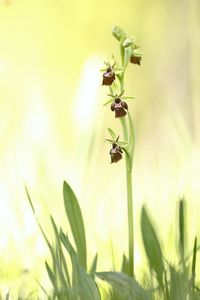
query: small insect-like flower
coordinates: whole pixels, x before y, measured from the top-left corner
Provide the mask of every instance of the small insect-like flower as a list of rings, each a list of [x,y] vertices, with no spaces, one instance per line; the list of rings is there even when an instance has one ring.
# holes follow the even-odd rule
[[[112,143],[112,147],[110,151],[111,160],[111,164],[112,163],[116,162],[115,163],[122,159],[122,155],[123,153],[122,149],[119,145],[118,143],[119,137],[119,135],[115,141],[110,140],[106,140]]]
[[[123,150],[124,152],[126,151],[125,148],[128,144],[126,141],[119,141],[119,136],[117,136],[111,128],[108,128],[108,131],[111,137],[111,139],[106,139],[104,140],[112,144],[112,148],[110,149],[111,163],[117,162],[122,159],[123,155]]]
[[[120,95],[114,95],[108,94],[109,97],[110,95],[110,99],[104,103],[104,107],[105,106],[111,103],[111,105],[110,107],[112,111],[115,111],[115,116],[116,118],[123,117],[127,114],[128,106],[126,102],[122,100],[131,100],[135,98],[135,97],[126,96],[122,96],[124,92],[124,90],[123,90]]]
[[[111,110],[114,111],[115,111],[115,116],[116,118],[123,117],[127,114],[128,107],[127,103],[121,100],[120,97],[116,97],[114,100],[114,101],[111,105]]]
[[[141,64],[142,54],[141,50],[140,49],[140,45],[136,44],[135,44],[133,48],[132,55],[130,57],[130,61],[131,63],[140,65]]]
[[[115,79],[115,74],[110,67],[109,67],[105,73],[103,73],[103,80],[102,85],[104,85],[108,86],[112,85],[112,84]]]
[[[115,79],[115,75],[114,68],[115,62],[112,67],[110,64],[106,63],[107,67],[106,72],[103,73],[103,80],[102,85],[111,86]]]
[[[130,58],[130,61],[131,63],[140,65],[141,63],[141,61],[142,57],[140,56],[135,56],[132,54]]]
[[[122,156],[123,152],[121,147],[115,143],[112,144],[112,149],[110,150],[111,162],[111,163],[115,162],[115,163],[122,159]]]

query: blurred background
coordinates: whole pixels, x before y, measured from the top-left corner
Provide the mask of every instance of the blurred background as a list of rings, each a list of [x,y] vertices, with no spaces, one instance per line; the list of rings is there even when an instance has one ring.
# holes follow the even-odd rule
[[[28,285],[36,286],[34,277],[43,282],[47,281],[45,274],[44,261],[48,256],[48,250],[36,223],[25,194],[24,185],[28,188],[43,228],[50,233],[49,213],[53,214],[57,223],[68,229],[62,199],[62,184],[65,179],[74,190],[80,202],[85,222],[90,261],[97,250],[99,254],[99,270],[111,269],[114,263],[117,269],[120,265],[122,253],[127,251],[127,228],[126,197],[124,160],[111,166],[109,154],[110,146],[103,141],[108,137],[107,126],[122,134],[119,123],[108,108],[101,106],[107,98],[108,89],[101,86],[102,76],[99,70],[103,67],[103,62],[113,54],[119,57],[118,43],[111,35],[113,25],[120,25],[130,35],[134,34],[143,51],[143,57],[141,67],[131,64],[128,68],[125,82],[126,94],[135,96],[137,100],[130,104],[130,110],[134,117],[136,136],[136,144],[134,162],[134,192],[136,248],[135,258],[138,276],[146,268],[141,244],[140,227],[140,208],[145,202],[157,227],[167,256],[172,261],[177,254],[176,231],[177,200],[183,196],[187,199],[188,219],[188,249],[191,250],[194,235],[200,233],[199,211],[200,183],[200,130],[199,126],[200,110],[199,100],[200,58],[200,2],[196,0],[143,1],[139,0],[112,1],[73,0],[0,0],[0,7],[0,265],[1,290],[13,289]]]

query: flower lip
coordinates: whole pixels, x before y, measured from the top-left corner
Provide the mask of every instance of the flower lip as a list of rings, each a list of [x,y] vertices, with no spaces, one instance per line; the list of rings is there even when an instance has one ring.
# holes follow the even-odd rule
[[[107,71],[104,73],[103,74],[103,80],[102,85],[106,85],[108,86],[112,85],[112,84],[115,79],[115,74],[112,69],[111,67],[108,67]]]
[[[127,114],[128,107],[127,103],[123,101],[118,97],[117,97],[111,105],[111,110],[114,111],[115,111],[115,116],[116,118],[123,117]]]

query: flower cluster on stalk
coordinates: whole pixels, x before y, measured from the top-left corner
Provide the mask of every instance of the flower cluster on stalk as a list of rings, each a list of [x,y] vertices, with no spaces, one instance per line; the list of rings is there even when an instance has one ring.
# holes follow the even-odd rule
[[[128,105],[124,99],[131,99],[135,97],[128,97],[122,96],[124,93],[123,83],[125,71],[129,63],[140,65],[142,57],[142,53],[138,44],[136,44],[134,36],[128,37],[123,30],[118,26],[114,26],[112,33],[115,38],[119,41],[120,45],[120,49],[122,64],[121,66],[117,66],[116,59],[113,64],[105,62],[106,68],[103,69],[103,76],[102,85],[108,86],[110,90],[110,94],[107,95],[111,98],[103,105],[111,103],[110,108],[115,114],[115,118],[123,118],[127,115],[128,109]],[[119,143],[123,144],[126,142],[119,142],[119,135],[116,139],[116,134],[109,128],[109,132],[113,140],[108,140],[112,145],[110,152],[111,159],[111,163],[116,162],[122,159],[123,150],[126,150]],[[118,95],[118,93],[114,94],[115,91],[120,89],[121,91]]]

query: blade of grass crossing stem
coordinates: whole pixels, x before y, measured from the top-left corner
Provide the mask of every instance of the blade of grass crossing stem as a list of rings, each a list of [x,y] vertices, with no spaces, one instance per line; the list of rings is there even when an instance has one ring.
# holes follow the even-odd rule
[[[133,277],[129,277],[127,274],[120,272],[99,272],[95,274],[98,277],[102,280],[106,281],[107,282],[115,289],[116,289],[121,296],[124,296],[123,299],[147,300],[151,300],[150,292],[143,289],[137,282]]]
[[[63,188],[63,192],[65,209],[70,226],[76,246],[78,256],[80,263],[85,270],[87,269],[87,261],[86,244],[85,231],[81,210],[79,204],[75,195],[73,191],[69,185],[65,182],[64,181]]]
[[[56,240],[56,247],[58,250],[58,255],[57,259],[59,263],[60,274],[63,280],[65,280],[65,277],[66,276],[67,283],[68,289],[70,286],[70,279],[69,272],[68,270],[66,261],[61,244],[60,238],[59,235],[58,229],[54,220],[52,216],[50,216],[50,217]],[[65,274],[65,276],[63,275]],[[62,270],[63,269],[65,270]]]
[[[184,199],[180,199],[179,204],[179,244],[180,258],[182,262],[183,266],[184,271],[185,269],[185,241],[186,243],[185,238],[186,234],[185,227],[185,201]]]
[[[78,291],[78,295],[80,300],[100,300],[100,297],[98,289],[95,282],[91,276],[87,274],[83,267],[80,264],[76,253],[67,236],[61,231],[60,233],[60,237],[62,242],[69,254],[71,259],[73,271],[73,284],[72,288],[76,291]]]
[[[152,224],[148,215],[145,207],[143,206],[142,210],[141,219],[141,225],[142,237],[146,254],[148,258],[150,266],[150,268],[154,270],[157,276],[157,279],[160,286],[163,290],[163,277],[164,269],[162,253],[159,241],[155,230]]]
[[[195,285],[195,275],[196,265],[196,261],[197,245],[197,237],[195,237],[193,252],[192,267],[192,277],[191,282],[192,280],[192,288],[194,291]]]

